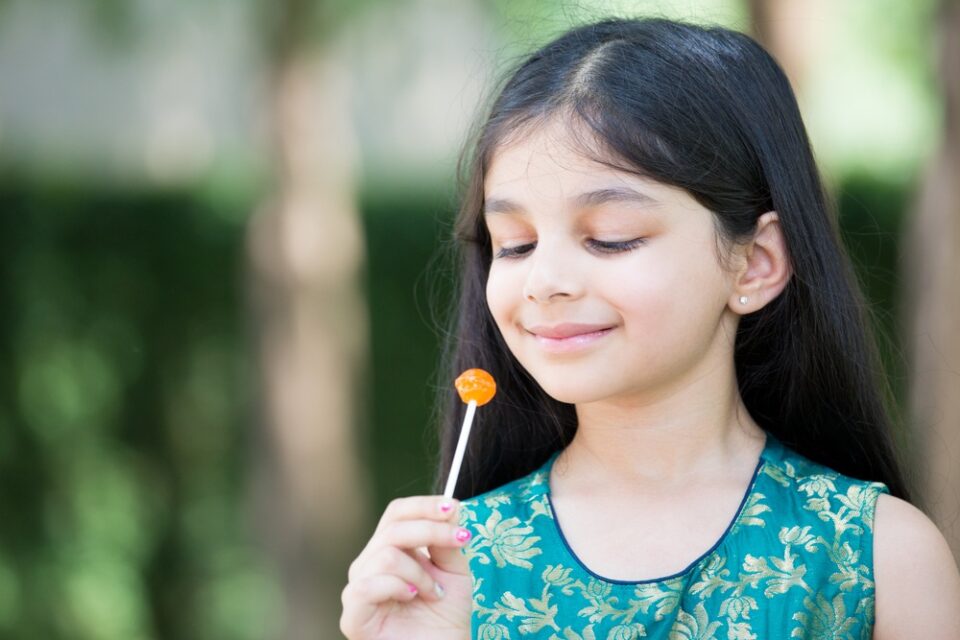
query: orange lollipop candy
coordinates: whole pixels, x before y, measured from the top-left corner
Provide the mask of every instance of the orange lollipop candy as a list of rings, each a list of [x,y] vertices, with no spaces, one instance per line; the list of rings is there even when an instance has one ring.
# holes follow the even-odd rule
[[[496,390],[496,385],[492,376],[483,369],[473,368],[465,371],[457,377],[454,384],[462,401],[467,404],[467,408],[444,493],[445,498],[452,498],[459,473],[470,430],[477,406],[487,404],[494,397]]]
[[[483,369],[474,368],[464,371],[455,381],[455,385],[461,399],[465,403],[472,401],[476,402],[479,407],[489,402],[495,394],[496,390],[496,385],[492,376]]]

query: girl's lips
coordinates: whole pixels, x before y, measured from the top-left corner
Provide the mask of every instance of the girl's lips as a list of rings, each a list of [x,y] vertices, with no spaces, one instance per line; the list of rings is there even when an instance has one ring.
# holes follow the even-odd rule
[[[578,350],[583,349],[591,345],[600,340],[612,331],[614,327],[571,336],[563,338],[552,338],[532,333],[531,334],[541,348],[552,353],[565,353]]]

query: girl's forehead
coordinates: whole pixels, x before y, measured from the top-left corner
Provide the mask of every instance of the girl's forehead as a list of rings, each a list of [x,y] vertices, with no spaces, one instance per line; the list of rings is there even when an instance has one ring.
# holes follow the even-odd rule
[[[582,132],[564,125],[558,119],[551,122],[510,137],[500,142],[492,151],[486,178],[487,182],[505,179],[517,179],[532,172],[565,170],[577,172],[594,172],[603,171],[605,167],[591,158],[596,157],[598,145],[591,138],[585,138]]]
[[[484,178],[484,192],[486,198],[505,198],[522,193],[548,198],[555,197],[562,198],[592,190],[615,188],[624,188],[649,193],[653,198],[665,201],[677,198],[681,190],[624,168],[616,168],[617,161],[604,162],[605,155],[594,138],[583,133],[582,127],[574,129],[562,119],[555,119],[552,123],[548,123],[502,143],[493,149]]]
[[[656,207],[678,205],[688,202],[690,197],[685,191],[652,179],[609,166],[577,151],[551,152],[518,145],[505,149],[494,157],[484,181],[485,212],[523,208],[524,203],[531,204],[540,201],[563,201],[576,209],[587,208],[614,201],[652,208]]]

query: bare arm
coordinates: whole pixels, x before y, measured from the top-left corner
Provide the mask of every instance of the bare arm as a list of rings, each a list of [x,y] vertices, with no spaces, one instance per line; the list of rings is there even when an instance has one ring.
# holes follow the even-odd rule
[[[934,523],[921,511],[906,501],[887,495],[880,495],[876,506],[874,548],[874,567],[876,587],[876,616],[873,640],[907,640],[911,639],[938,640],[960,640],[960,572],[946,540]]]

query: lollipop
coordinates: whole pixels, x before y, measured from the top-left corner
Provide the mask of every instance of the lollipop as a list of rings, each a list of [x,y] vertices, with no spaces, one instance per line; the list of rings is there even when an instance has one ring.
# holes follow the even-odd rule
[[[486,404],[492,399],[496,391],[496,385],[492,376],[487,371],[475,368],[464,371],[455,381],[455,386],[462,401],[467,404],[467,409],[444,493],[445,498],[452,498],[457,481],[472,422],[477,406]]]

